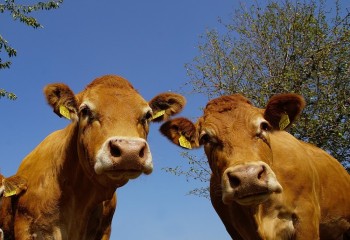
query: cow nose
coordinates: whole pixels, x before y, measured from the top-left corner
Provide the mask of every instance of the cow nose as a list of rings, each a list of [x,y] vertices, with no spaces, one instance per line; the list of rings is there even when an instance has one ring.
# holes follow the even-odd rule
[[[152,159],[150,151],[147,143],[144,139],[134,138],[120,138],[115,138],[110,140],[108,146],[111,158],[115,169],[120,169],[132,171],[141,171],[146,174],[150,174],[153,170]]]
[[[244,165],[233,169],[232,171],[227,171],[226,173],[230,184],[233,190],[234,189],[245,188],[249,187],[260,186],[264,185],[266,182],[266,169],[264,165]]]
[[[282,192],[282,188],[277,179],[274,173],[270,167],[265,163],[261,161],[257,161],[251,163],[239,165],[232,167],[227,168],[223,175],[222,189],[223,187],[223,199],[224,203],[228,203],[234,200],[243,205],[252,203],[253,199],[255,199],[257,203],[261,200],[266,199],[272,193],[278,193]]]
[[[138,140],[118,139],[114,139],[110,141],[109,146],[111,155],[115,158],[122,158],[138,160],[142,160],[147,154],[147,147],[146,142]]]

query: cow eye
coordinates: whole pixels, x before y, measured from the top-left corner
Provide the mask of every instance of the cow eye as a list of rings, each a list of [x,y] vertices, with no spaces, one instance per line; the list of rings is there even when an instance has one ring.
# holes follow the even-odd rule
[[[153,111],[146,111],[148,112],[144,115],[144,119],[148,121],[150,121],[151,120],[153,115],[152,112]]]
[[[142,124],[146,124],[150,122],[152,120],[153,114],[151,110],[147,111],[144,115],[141,120]]]
[[[211,138],[209,134],[207,133],[202,133],[200,136],[199,140],[200,144],[205,144],[210,142]]]
[[[87,117],[91,118],[92,116],[92,112],[90,108],[86,105],[83,105],[80,109],[80,113],[83,117]]]
[[[90,111],[91,110],[87,107],[83,107],[85,108],[81,109],[81,114],[87,116],[85,115],[89,115]]]
[[[272,126],[266,121],[262,121],[260,124],[260,129],[258,130],[257,137],[262,140],[267,144],[270,145],[269,143],[268,136],[268,131],[271,131],[272,130]]]
[[[261,121],[260,128],[262,131],[267,131],[271,130],[271,127],[269,123],[265,121],[263,121],[262,123]]]

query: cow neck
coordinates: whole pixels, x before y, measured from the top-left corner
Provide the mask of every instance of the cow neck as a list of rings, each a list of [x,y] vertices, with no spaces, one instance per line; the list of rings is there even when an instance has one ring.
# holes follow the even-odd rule
[[[85,239],[78,237],[83,236],[87,229],[88,220],[96,206],[104,200],[112,198],[114,191],[103,188],[90,180],[85,174],[79,162],[77,150],[78,134],[77,123],[72,123],[65,128],[52,133],[43,140],[22,162],[16,174],[26,179],[28,184],[28,189],[18,200],[28,217],[33,219],[33,232],[37,228],[44,226],[49,229],[60,228],[62,233],[66,233],[70,236],[72,235],[77,236],[70,239]],[[47,234],[53,234],[52,232]]]
[[[254,239],[258,240],[262,239],[257,230],[258,230],[258,222],[259,206],[256,205],[252,206],[243,206],[235,202],[230,206],[231,210],[230,212],[232,220],[231,221],[235,223],[233,228],[240,229],[240,234],[248,239]],[[236,221],[233,219],[237,219],[238,215],[240,220],[241,221]],[[253,228],[256,231],[252,231]]]
[[[72,123],[61,132],[67,136],[66,141],[62,149],[64,149],[62,153],[62,165],[58,173],[59,188],[62,193],[59,201],[60,207],[60,222],[64,223],[66,230],[73,239],[79,239],[81,236],[83,240],[87,230],[88,220],[98,204],[108,199],[112,198],[114,191],[110,191],[110,193],[104,188],[91,180],[85,173],[80,163],[77,152],[78,136],[78,128],[76,124]]]
[[[66,145],[65,149],[67,149],[64,154],[65,156],[64,164],[61,171],[60,184],[63,192],[69,192],[71,196],[75,196],[79,202],[85,202],[88,200],[92,206],[94,206],[102,201],[111,199],[116,189],[106,189],[106,187],[101,185],[95,181],[92,180],[94,176],[88,176],[81,165],[79,159],[77,152],[78,148],[78,128],[76,124],[71,124],[65,129],[71,137],[67,139]],[[89,161],[87,159],[81,161]]]

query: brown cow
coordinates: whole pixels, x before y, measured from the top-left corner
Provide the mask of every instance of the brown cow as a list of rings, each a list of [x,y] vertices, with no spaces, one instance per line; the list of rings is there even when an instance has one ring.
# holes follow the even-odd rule
[[[230,96],[224,96],[210,101],[204,110],[204,114],[194,125],[190,120],[183,118],[173,119],[163,124],[160,131],[175,144],[190,148],[196,148],[203,145],[212,173],[210,184],[210,195],[213,206],[233,239],[300,239],[304,240],[325,239],[349,239],[350,229],[350,176],[338,161],[322,150],[310,144],[298,140],[287,132],[280,130],[290,126],[305,106],[304,98],[295,94],[284,94],[272,96],[265,109],[256,108],[243,96],[238,94]]]
[[[162,121],[182,110],[186,100],[180,95],[172,93],[159,94],[148,103],[143,99],[127,80],[117,76],[108,75],[95,80],[86,87],[83,91],[76,95],[65,84],[53,84],[46,86],[44,90],[48,103],[58,115],[72,119],[72,123],[65,128],[49,135],[23,160],[16,174],[27,181],[27,191],[19,196],[8,198],[3,198],[0,213],[0,228],[4,231],[5,239],[109,239],[111,221],[116,203],[115,190],[124,185],[131,179],[135,179],[143,173],[150,174],[153,168],[151,153],[146,140],[151,120]]]
[[[2,175],[0,173],[0,208],[1,210],[2,203],[2,199],[3,197],[10,198],[15,198],[21,194],[27,189],[27,185],[26,180],[18,176],[13,176],[6,178]],[[4,236],[3,231],[0,227],[0,240],[4,240]]]

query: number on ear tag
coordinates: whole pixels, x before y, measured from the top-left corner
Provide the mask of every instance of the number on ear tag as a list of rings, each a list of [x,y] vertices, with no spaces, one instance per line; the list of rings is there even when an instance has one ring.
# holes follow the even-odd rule
[[[70,116],[69,110],[64,106],[62,104],[59,108],[59,111],[62,116],[70,120],[71,119]]]
[[[288,114],[284,113],[285,114],[282,114],[279,124],[280,130],[284,130],[290,123],[289,117]]]
[[[179,143],[181,147],[189,149],[192,149],[191,144],[185,137],[186,136],[181,135],[179,139]]]

